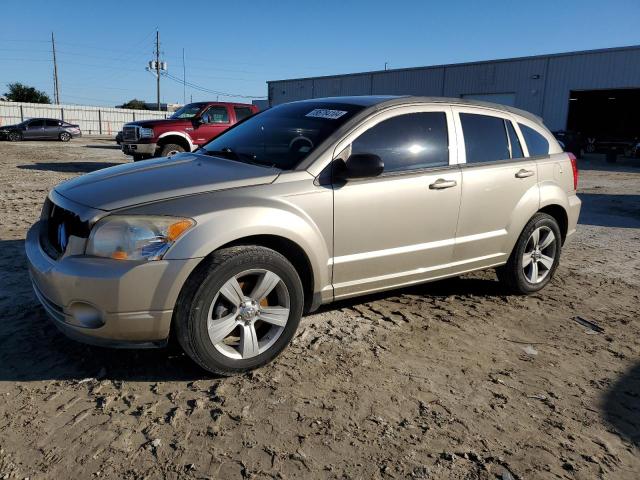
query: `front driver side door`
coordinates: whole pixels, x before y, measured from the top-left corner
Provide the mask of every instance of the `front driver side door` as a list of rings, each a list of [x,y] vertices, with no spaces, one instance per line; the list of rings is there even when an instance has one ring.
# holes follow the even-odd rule
[[[225,105],[213,105],[208,108],[201,114],[200,118],[201,122],[196,127],[192,133],[194,144],[200,146],[205,144],[231,126],[229,111]]]
[[[25,129],[23,132],[23,139],[38,139],[43,138],[44,134],[44,120],[32,120],[27,124]]]
[[[440,276],[445,272],[452,258],[460,198],[461,175],[456,163],[455,148],[449,148],[453,132],[452,113],[448,107],[415,106],[396,109],[378,114],[357,129],[338,145],[339,158],[346,159],[350,154],[361,153],[375,154],[381,157],[385,165],[382,175],[372,178],[334,182],[334,244],[333,277],[335,299],[415,283]]]

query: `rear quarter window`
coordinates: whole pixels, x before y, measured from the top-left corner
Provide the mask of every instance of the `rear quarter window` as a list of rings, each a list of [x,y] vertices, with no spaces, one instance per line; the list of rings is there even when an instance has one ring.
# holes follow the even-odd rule
[[[549,154],[549,142],[544,136],[532,128],[522,124],[518,124],[523,135],[524,139],[529,151],[529,156],[544,156]]]

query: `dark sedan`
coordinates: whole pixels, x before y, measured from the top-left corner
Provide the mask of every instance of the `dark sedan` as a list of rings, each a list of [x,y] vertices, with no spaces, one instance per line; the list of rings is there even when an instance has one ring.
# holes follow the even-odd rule
[[[9,125],[0,127],[0,137],[11,141],[53,139],[65,142],[75,137],[81,136],[81,131],[78,125],[71,124],[62,120],[42,118],[35,118],[27,120],[15,125]]]

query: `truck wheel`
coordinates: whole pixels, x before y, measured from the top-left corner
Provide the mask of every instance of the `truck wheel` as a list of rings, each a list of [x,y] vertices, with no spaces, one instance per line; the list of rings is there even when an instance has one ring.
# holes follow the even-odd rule
[[[212,373],[227,376],[241,373],[260,367],[275,359],[289,343],[297,328],[302,314],[304,299],[302,284],[295,268],[280,254],[270,249],[257,246],[239,246],[216,251],[191,275],[180,294],[174,319],[178,341],[187,354],[203,368]]]
[[[64,142],[68,142],[71,138],[71,135],[67,132],[61,132],[59,136],[60,141]]]
[[[132,157],[134,162],[140,161],[145,159],[144,155],[140,154],[133,154]]]
[[[518,294],[529,294],[539,291],[551,280],[559,262],[561,250],[561,237],[560,230],[556,221],[551,215],[539,213],[532,217],[523,230],[506,264],[495,269],[499,280],[512,292]]]
[[[175,144],[167,144],[162,147],[160,155],[162,157],[169,157],[178,153],[184,152],[185,150],[182,146]]]
[[[9,140],[14,142],[22,140],[22,136],[20,132],[15,131],[11,131],[8,136],[8,138]]]

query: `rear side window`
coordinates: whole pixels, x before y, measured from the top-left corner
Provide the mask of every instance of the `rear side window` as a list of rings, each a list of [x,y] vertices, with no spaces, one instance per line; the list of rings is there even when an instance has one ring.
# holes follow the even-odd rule
[[[236,119],[238,122],[242,120],[247,117],[251,116],[253,113],[250,107],[234,107],[235,115],[236,115]]]
[[[520,142],[511,121],[505,121],[506,125],[511,147],[511,158],[520,158],[524,157]]]
[[[61,122],[60,122],[56,120],[45,120],[46,126],[49,127],[55,127],[59,126]]]
[[[402,115],[391,118],[380,123],[368,130],[355,140],[352,145],[352,154],[359,153],[377,154],[384,161],[384,172],[391,172],[441,166],[447,166],[449,162],[447,121],[445,112],[425,112]]]
[[[29,128],[40,128],[44,127],[44,120],[34,120],[29,123]]]
[[[549,154],[549,143],[546,138],[539,133],[535,130],[522,124],[518,124],[520,128],[529,151],[529,156],[543,156]]]
[[[460,118],[464,136],[467,163],[481,163],[505,160],[510,158],[509,146],[507,138],[507,132],[502,118],[476,114],[460,113]]]

